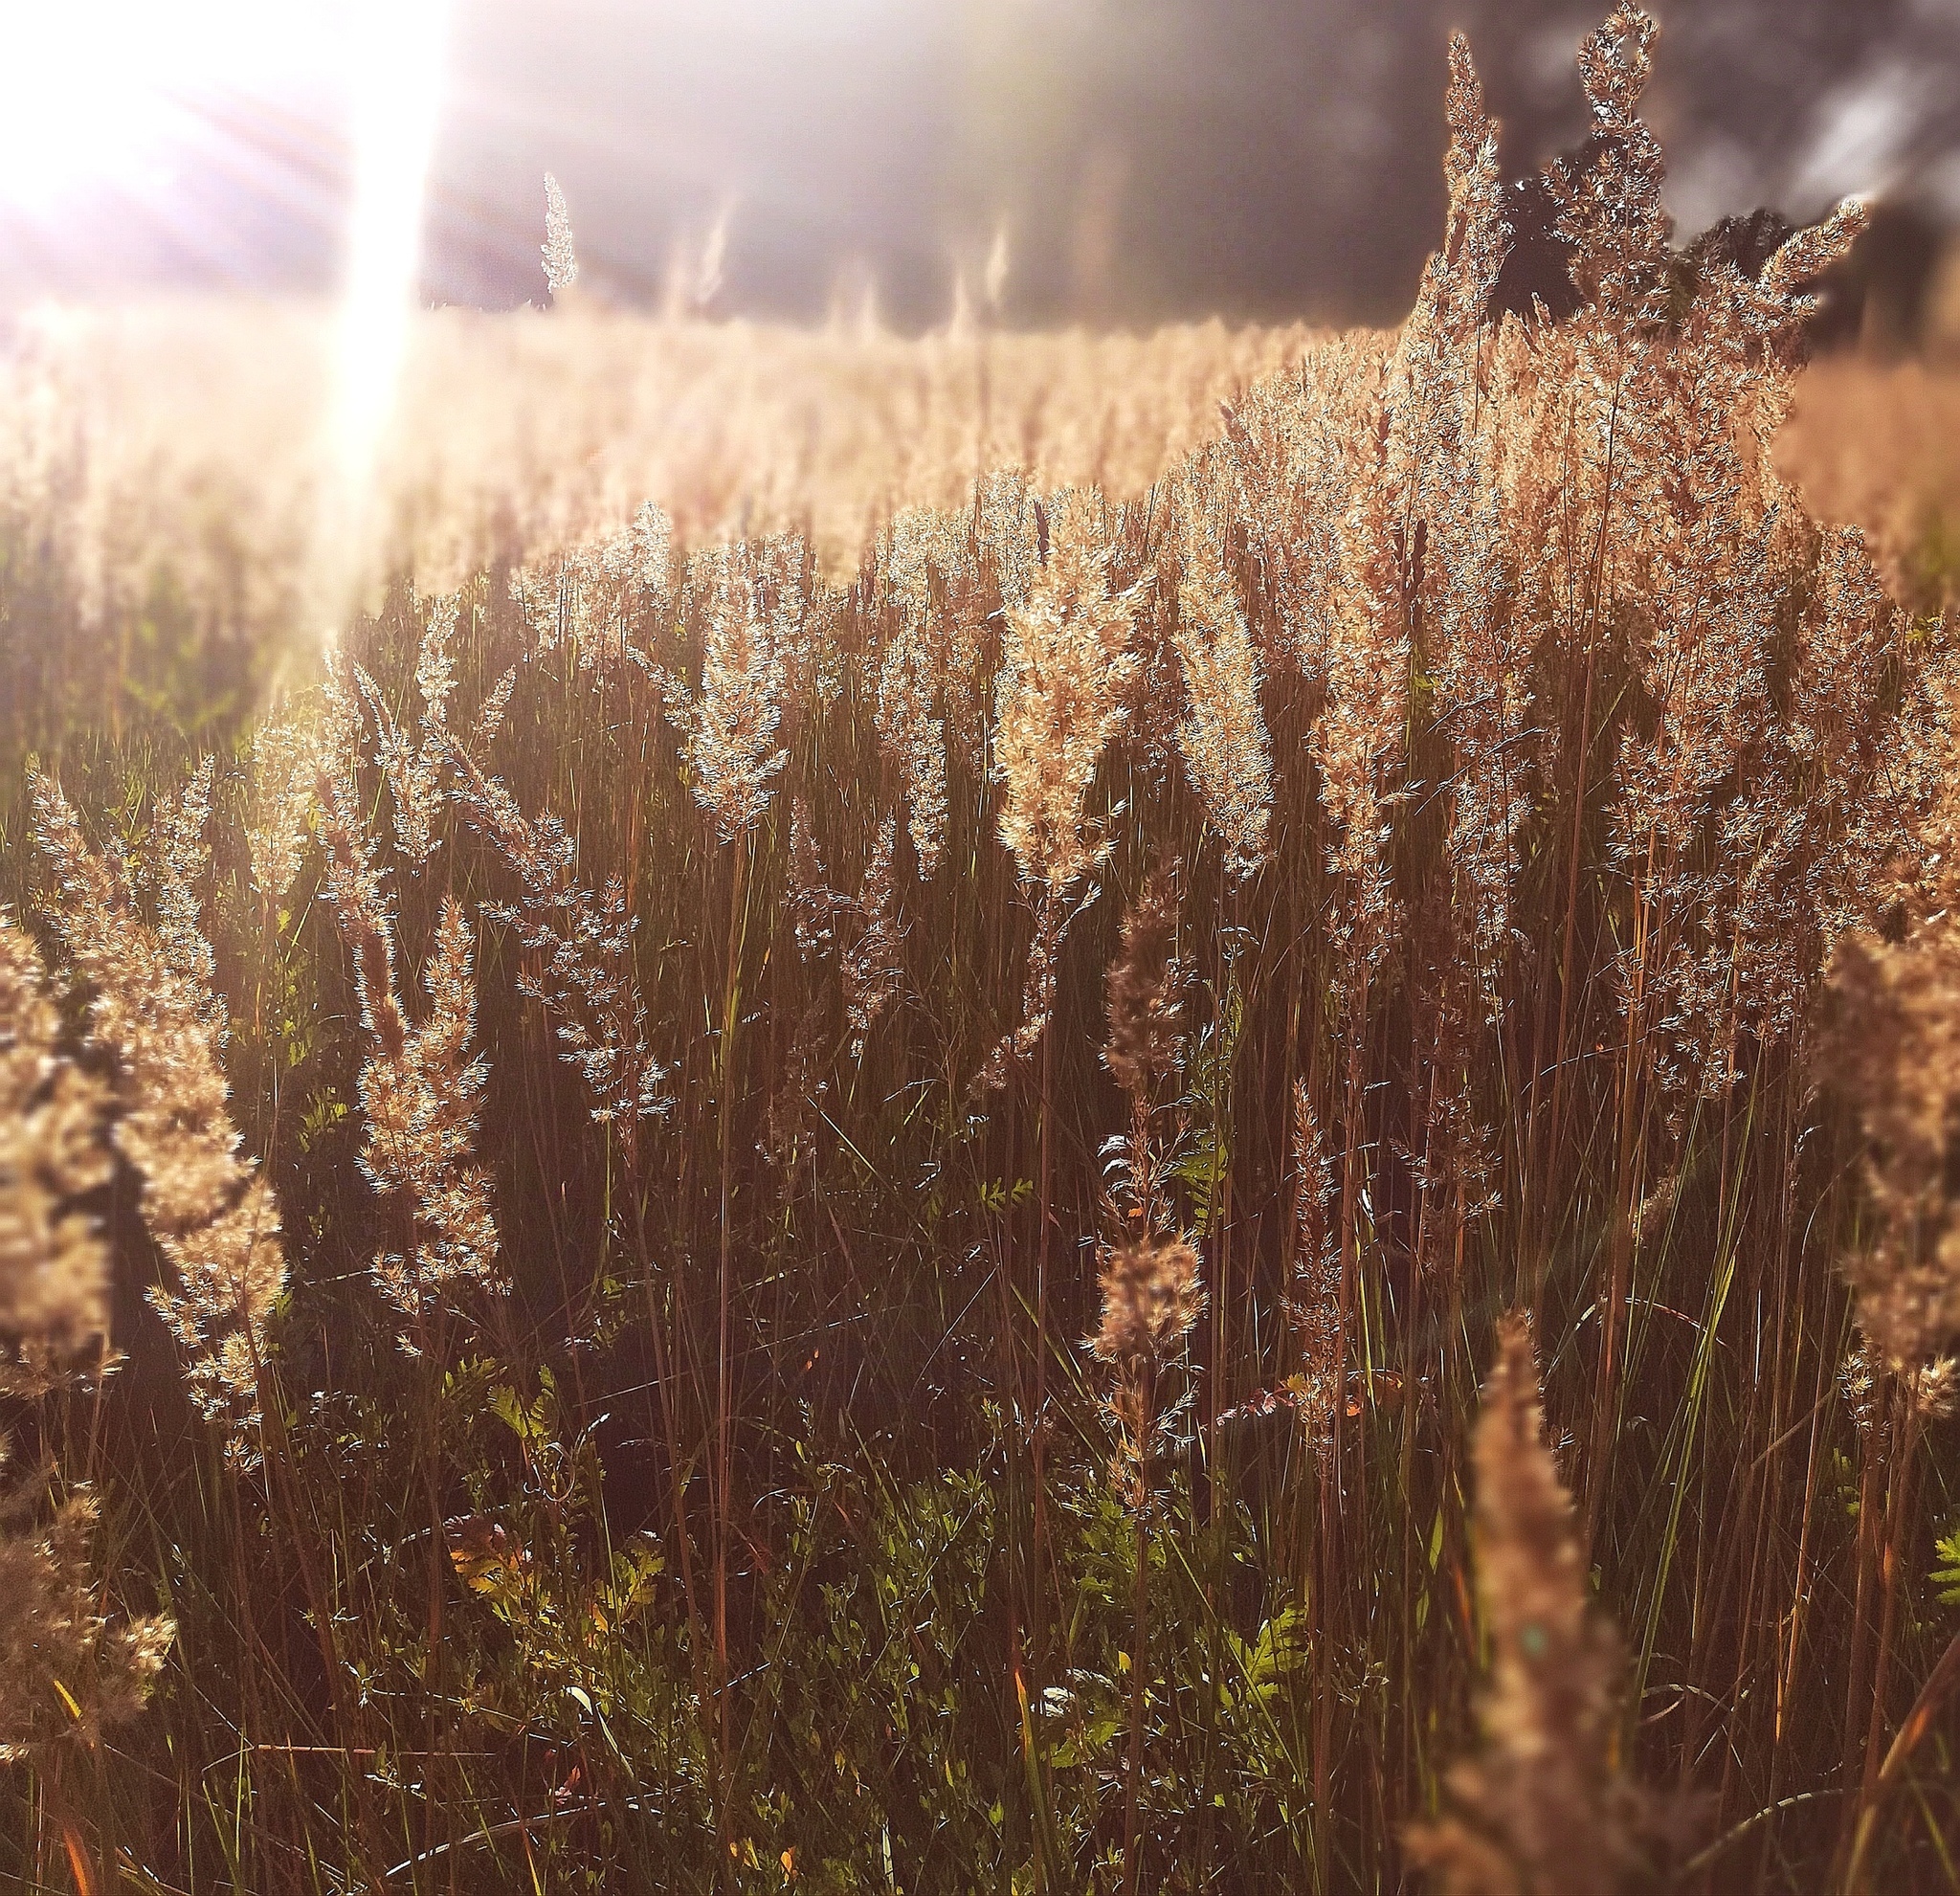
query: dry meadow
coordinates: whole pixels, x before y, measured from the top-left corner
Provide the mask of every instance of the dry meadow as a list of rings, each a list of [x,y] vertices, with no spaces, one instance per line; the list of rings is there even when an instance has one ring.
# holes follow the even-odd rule
[[[1960,796],[1953,778],[1960,377],[1932,364],[1802,363],[1810,284],[1857,236],[1855,206],[1790,240],[1754,277],[1718,260],[1679,295],[1656,142],[1637,115],[1653,24],[1622,5],[1579,56],[1602,145],[1565,184],[1582,308],[1565,323],[1484,318],[1506,241],[1495,141],[1466,47],[1453,49],[1445,230],[1399,329],[1014,336],[970,322],[924,339],[646,319],[587,307],[421,321],[394,429],[358,515],[334,512],[317,312],[188,304],[24,318],[0,368],[0,1876],[74,1892],[1002,1891],[1869,1892],[1959,1887],[1960,1503],[1951,1432],[1960,1323]]]

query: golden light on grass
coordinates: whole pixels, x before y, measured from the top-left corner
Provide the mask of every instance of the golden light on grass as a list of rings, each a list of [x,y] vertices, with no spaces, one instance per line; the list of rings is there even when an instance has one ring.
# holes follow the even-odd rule
[[[1708,1886],[1806,1896],[1937,1885],[1960,1815],[1936,1717],[1960,1683],[1960,1535],[1947,1439],[1959,1338],[1960,643],[1944,527],[1833,528],[1812,487],[1834,433],[1803,368],[1808,277],[1854,240],[1847,212],[1747,272],[1720,257],[1686,279],[1661,212],[1661,151],[1637,113],[1654,22],[1624,5],[1581,51],[1594,156],[1564,180],[1584,302],[1560,322],[1491,313],[1508,200],[1468,47],[1452,48],[1445,234],[1397,331],[1276,337],[845,336],[618,315],[420,318],[397,394],[442,14],[364,15],[371,87],[340,413],[280,432],[242,402],[172,432],[145,415],[174,331],[71,323],[0,383],[0,743],[45,761],[1,786],[0,1079],[0,1344],[88,1343],[105,1317],[130,1366],[100,1394],[50,1380],[0,1410],[0,1735],[35,1772],[0,1780],[0,1886],[102,1856],[156,1888],[897,1888],[1389,1890],[1591,1896]],[[322,540],[329,477],[372,515],[376,613],[346,611],[325,682],[259,723],[226,667],[311,627],[278,585]],[[1793,397],[1812,431],[1799,492],[1769,452]],[[235,360],[266,375],[283,315],[232,328]],[[327,398],[326,315],[306,313],[312,393]]]

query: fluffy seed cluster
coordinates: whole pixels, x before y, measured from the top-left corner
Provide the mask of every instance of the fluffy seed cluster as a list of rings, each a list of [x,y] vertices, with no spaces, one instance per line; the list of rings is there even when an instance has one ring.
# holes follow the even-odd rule
[[[544,179],[546,210],[546,240],[542,248],[543,266],[548,288],[554,294],[571,288],[577,281],[578,266],[568,211],[563,191],[555,176],[546,171]]]
[[[19,1394],[107,1332],[107,1258],[97,1221],[78,1202],[107,1182],[112,1163],[105,1129],[106,1089],[58,1052],[59,1020],[34,944],[11,919],[0,913],[0,1336],[11,1357],[4,1385]]]
[[[1181,1060],[1183,976],[1175,953],[1177,912],[1173,880],[1168,869],[1155,870],[1124,919],[1121,953],[1107,970],[1104,1006],[1109,1029],[1102,1060],[1117,1082],[1137,1101],[1147,1102]]]
[[[1504,1319],[1475,1437],[1478,1596],[1491,1649],[1490,1674],[1479,1706],[1480,1751],[1448,1773],[1450,1815],[1409,1834],[1411,1859],[1431,1871],[1448,1896],[1613,1896],[1635,1864],[1632,1794],[1614,1763],[1614,1730],[1620,1656],[1617,1637],[1592,1603],[1571,1505],[1544,1440],[1538,1380],[1527,1324],[1516,1315]]]
[[[475,1008],[468,923],[458,901],[446,897],[424,978],[430,1004],[428,1015],[391,1051],[385,1046],[364,1067],[358,1087],[368,1128],[361,1158],[364,1172],[383,1198],[405,1212],[413,1233],[412,1249],[385,1251],[373,1264],[377,1284],[408,1324],[403,1341],[419,1350],[442,1310],[460,1307],[476,1293],[508,1288],[498,1267],[499,1243],[487,1171],[476,1161],[478,1126],[488,1062],[470,1055]]]
[[[167,1616],[139,1617],[113,1622],[104,1612],[91,1556],[99,1509],[92,1496],[72,1493],[37,1523],[37,1494],[46,1487],[45,1472],[18,1481],[6,1475],[0,1454],[0,1763],[43,1761],[57,1745],[93,1749],[104,1728],[126,1722],[142,1708],[175,1637],[175,1625]]]
[[[899,993],[903,978],[900,952],[904,931],[897,916],[894,867],[897,829],[895,816],[887,815],[879,829],[865,871],[863,886],[854,906],[860,924],[857,935],[843,958],[841,971],[853,1060],[860,1059],[872,1029]]]
[[[1863,1179],[1875,1216],[1873,1240],[1846,1260],[1862,1329],[1895,1369],[1914,1369],[1960,1337],[1960,922],[1943,915],[1899,945],[1854,934],[1841,944],[1831,973],[1836,1016],[1829,1043],[1829,1070],[1858,1115],[1867,1142]]]
[[[1181,1237],[1145,1238],[1106,1248],[1098,1273],[1102,1313],[1092,1346],[1098,1357],[1121,1369],[1162,1368],[1183,1343],[1202,1312],[1205,1300],[1196,1250]]]
[[[629,914],[624,884],[616,876],[597,892],[581,885],[576,875],[577,840],[555,816],[526,817],[505,786],[457,750],[458,796],[467,821],[499,849],[520,881],[523,895],[517,903],[489,904],[485,911],[509,927],[541,966],[519,976],[519,993],[544,1009],[559,1043],[561,1058],[579,1070],[590,1094],[593,1121],[614,1127],[634,1159],[644,1123],[667,1111],[666,1071],[651,1051],[649,1015],[636,978],[633,949],[636,920]]]
[[[106,1090],[58,1051],[59,1021],[34,944],[10,918],[0,914],[0,1394],[35,1401],[59,1385],[81,1351],[107,1337],[107,1253],[95,1220],[76,1202],[106,1182],[111,1165],[105,1131]],[[139,1618],[113,1625],[102,1611],[91,1550],[98,1507],[90,1495],[73,1492],[45,1509],[52,1467],[14,1477],[6,1471],[8,1444],[0,1436],[0,1763],[41,1760],[57,1742],[92,1746],[104,1727],[124,1721],[140,1709],[175,1634],[167,1617]]]
[[[762,585],[728,558],[712,576],[698,693],[667,672],[659,673],[670,719],[682,733],[694,797],[714,818],[720,838],[726,843],[753,829],[767,809],[771,780],[788,762],[788,753],[776,745],[786,688],[785,627],[802,619],[795,599],[767,599]]]
[[[478,1124],[488,1065],[469,1053],[475,1011],[468,922],[457,899],[445,896],[424,980],[430,1009],[421,1023],[411,1025],[396,983],[393,915],[384,895],[373,845],[361,821],[354,751],[345,728],[320,781],[329,892],[351,953],[368,1051],[357,1082],[368,1128],[360,1161],[364,1172],[409,1240],[381,1250],[372,1266],[377,1286],[405,1321],[398,1339],[411,1355],[425,1352],[444,1313],[464,1307],[473,1294],[503,1291],[488,1173],[476,1160]],[[344,719],[352,708],[341,693]]]
[[[1102,756],[1128,719],[1127,691],[1142,664],[1130,639],[1142,586],[1112,591],[1107,552],[1093,549],[1071,520],[1067,536],[1052,546],[1023,607],[1010,612],[999,683],[994,742],[995,771],[1006,788],[999,831],[1026,881],[1058,896],[1076,887],[1103,859],[1105,850],[1087,814],[1087,802]]]
[[[314,727],[288,705],[280,715],[266,719],[253,735],[251,794],[246,832],[254,885],[263,902],[276,909],[298,879],[315,804],[315,788],[320,767]]]
[[[270,1185],[255,1163],[241,1158],[217,1046],[221,1007],[185,964],[203,962],[182,915],[174,922],[175,945],[139,916],[127,891],[106,861],[87,848],[75,814],[53,780],[37,776],[33,784],[37,840],[60,885],[49,910],[78,972],[89,985],[91,1033],[115,1060],[116,1146],[144,1179],[141,1213],[168,1267],[168,1279],[149,1294],[187,1356],[189,1385],[209,1418],[224,1428],[227,1454],[245,1462],[256,1460],[260,1372],[268,1351],[266,1327],[286,1282],[278,1213]]]
[[[1188,706],[1175,737],[1185,767],[1223,849],[1227,872],[1240,881],[1251,876],[1264,859],[1272,796],[1272,748],[1260,703],[1261,667],[1214,536],[1202,528],[1179,593],[1179,612],[1173,643],[1184,673]]]
[[[435,601],[419,648],[415,680],[421,702],[418,742],[401,727],[375,681],[364,671],[355,668],[362,695],[375,722],[377,733],[376,762],[383,770],[391,795],[397,848],[412,866],[421,867],[439,844],[434,830],[444,802],[443,774],[449,752],[448,702],[456,688],[454,645],[458,611],[458,600],[453,596]],[[490,717],[501,716],[494,696],[485,711]]]

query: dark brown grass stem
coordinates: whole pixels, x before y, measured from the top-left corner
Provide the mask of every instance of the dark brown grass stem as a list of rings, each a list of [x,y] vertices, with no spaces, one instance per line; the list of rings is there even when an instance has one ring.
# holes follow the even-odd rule
[[[1874,1798],[1881,1768],[1885,1727],[1885,1710],[1899,1623],[1903,1550],[1916,1474],[1916,1454],[1922,1422],[1911,1379],[1895,1377],[1892,1439],[1896,1446],[1891,1461],[1885,1498],[1885,1525],[1880,1574],[1882,1601],[1860,1801],[1860,1809]]]
[[[1864,1793],[1857,1822],[1855,1839],[1843,1884],[1845,1896],[1862,1896],[1870,1886],[1869,1858],[1882,1802],[1904,1774],[1911,1756],[1960,1684],[1960,1636],[1956,1636],[1948,1645],[1927,1680],[1887,1751],[1882,1768]]]
[[[1631,1290],[1631,1270],[1639,1190],[1640,1122],[1644,1111],[1646,977],[1659,917],[1644,894],[1637,903],[1633,948],[1634,971],[1626,1015],[1626,1041],[1617,1088],[1615,1202],[1606,1264],[1595,1298],[1602,1336],[1593,1389],[1592,1428],[1586,1470],[1584,1542],[1597,1553],[1600,1518],[1605,1505],[1618,1410],[1622,1350],[1621,1333]],[[1656,838],[1649,836],[1647,887],[1652,888]]]
[[[1045,1711],[1047,1678],[1046,1605],[1043,1592],[1049,1550],[1045,1468],[1050,1419],[1047,1405],[1048,1312],[1053,1213],[1054,1050],[1058,1028],[1052,1015],[1041,1038],[1036,1207],[1037,1222],[1035,1341],[1031,1439],[1033,1519],[1032,1571],[1029,1602],[1030,1664],[1034,1703]],[[1059,952],[1058,898],[1052,889],[1043,896],[1040,920],[1046,964],[1053,971]],[[1037,1766],[1046,1781],[1045,1746]]]
[[[249,1345],[259,1403],[269,1490],[283,1517],[285,1542],[295,1556],[315,1632],[333,1716],[333,1729],[345,1741],[359,1741],[366,1728],[358,1702],[348,1700],[333,1606],[321,1581],[312,1534],[301,1522],[298,1501],[299,1484],[285,1416],[284,1395],[272,1370],[253,1342]],[[362,1858],[369,1886],[378,1888],[386,1857],[380,1847],[378,1824],[368,1774],[353,1773],[355,1874],[362,1874]]]
[[[1855,1584],[1843,1731],[1843,1775],[1847,1785],[1861,1781],[1863,1756],[1868,1733],[1871,1652],[1871,1601],[1884,1524],[1882,1503],[1885,1470],[1885,1417],[1876,1415],[1862,1431],[1858,1528],[1853,1553]]]
[[[1626,381],[1624,338],[1615,364],[1615,382],[1607,420],[1604,475],[1598,527],[1592,551],[1585,620],[1586,659],[1573,791],[1573,808],[1562,927],[1558,1023],[1552,1053],[1554,1074],[1548,1162],[1554,1172],[1562,1160],[1565,1143],[1565,1104],[1569,1065],[1568,1026],[1572,999],[1578,899],[1598,651],[1598,633],[1620,432],[1619,420]],[[1541,1300],[1547,1234],[1542,1232],[1531,1249],[1531,1294],[1524,1307],[1537,1309]],[[1527,1140],[1526,1180],[1536,1180],[1536,1113]],[[1543,1072],[1542,1053],[1535,1065]]]
[[[1144,1741],[1148,1684],[1148,1589],[1149,1521],[1147,1465],[1138,1471],[1145,1487],[1135,1513],[1134,1531],[1135,1576],[1132,1608],[1132,1642],[1128,1742],[1125,1780],[1125,1832],[1124,1858],[1126,1887],[1130,1896],[1142,1896],[1142,1859],[1138,1824],[1139,1790],[1143,1773]],[[1142,1413],[1147,1417],[1155,1416],[1155,1367],[1146,1364],[1142,1372]]]
[[[729,1779],[729,1714],[728,1568],[733,1528],[732,1497],[733,1461],[732,1216],[733,1209],[732,1139],[736,1043],[741,995],[741,961],[746,924],[748,858],[754,847],[752,831],[735,839],[728,914],[718,1103],[718,1140],[720,1170],[720,1211],[715,1449],[714,1636],[716,1677],[717,1773],[722,1787],[718,1822],[724,1826],[732,1789]],[[717,1858],[725,1861],[725,1835]]]

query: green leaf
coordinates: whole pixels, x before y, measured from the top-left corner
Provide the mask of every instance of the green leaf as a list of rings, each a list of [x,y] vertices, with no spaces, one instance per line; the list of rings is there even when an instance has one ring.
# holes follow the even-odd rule
[[[1936,1542],[1936,1563],[1930,1577],[1938,1591],[1937,1597],[1942,1604],[1960,1607],[1960,1523],[1953,1529]]]

